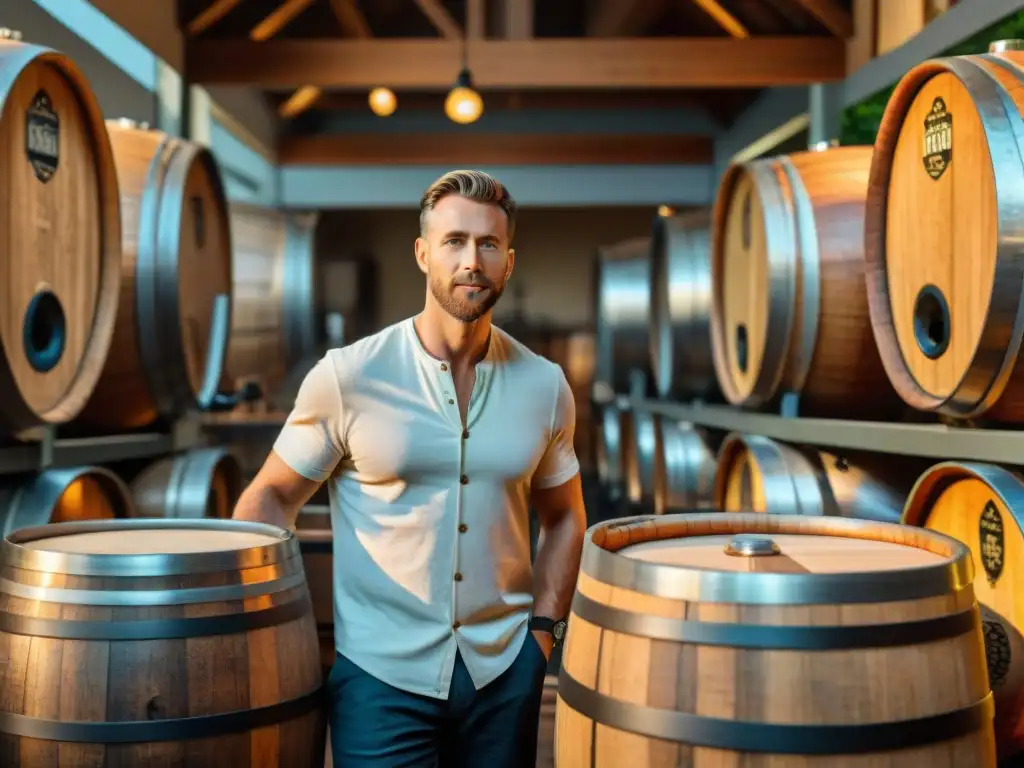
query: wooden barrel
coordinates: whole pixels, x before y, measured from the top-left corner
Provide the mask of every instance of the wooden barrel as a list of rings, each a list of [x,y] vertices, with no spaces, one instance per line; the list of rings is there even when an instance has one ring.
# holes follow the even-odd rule
[[[596,455],[599,481],[611,499],[616,500],[624,495],[625,485],[624,432],[630,428],[630,412],[613,401],[601,406],[599,413],[600,421],[596,446]]]
[[[710,444],[707,432],[688,423],[677,422],[662,416],[658,419],[657,435],[659,444],[654,469],[654,514],[662,514],[706,508],[712,504],[716,466],[716,455]]]
[[[839,456],[807,447],[795,447],[760,436],[731,434],[724,441],[719,451],[714,483],[714,507],[729,512],[749,511],[773,514],[832,515],[898,523],[907,493],[920,473],[924,462],[908,458],[852,453],[848,456]]]
[[[717,379],[728,401],[754,408],[773,404],[789,392],[798,395],[801,414],[879,414],[899,406],[874,346],[864,287],[863,227],[865,198],[872,151],[870,147],[839,147],[731,165],[719,186],[714,213],[712,259],[712,338]]]
[[[650,291],[651,269],[649,254],[651,241],[649,237],[639,237],[599,249],[597,262],[595,319],[597,326],[595,378],[620,394],[646,391],[651,379],[648,337],[650,322]]]
[[[259,379],[266,396],[272,398],[282,384],[289,370],[313,352],[315,346],[314,257],[314,236],[316,215],[300,215],[247,205],[234,203],[229,207],[233,247],[234,283],[234,305],[227,369],[232,380]]]
[[[0,487],[0,507],[3,517],[2,533],[5,535],[19,529],[54,523],[73,522],[82,520],[123,518],[134,514],[134,506],[129,488],[119,476],[104,467],[84,466],[80,467],[46,469],[27,480],[8,481]]]
[[[104,767],[166,765],[279,766],[283,768],[319,768],[323,765],[327,715],[321,705],[322,682],[313,614],[294,534],[273,526],[238,521],[149,519],[69,523],[26,529],[8,536],[3,544],[4,581],[0,582],[0,656],[7,661],[0,688],[0,751],[5,765],[39,768],[68,764]]]
[[[96,384],[113,339],[118,310],[121,226],[116,171],[100,108],[83,74],[71,59],[50,49],[18,42],[18,34],[5,29],[0,36],[0,149],[5,160],[0,164],[0,231],[3,235],[0,264],[4,276],[0,335],[0,424],[12,432],[46,423],[65,423],[80,413]]]
[[[923,473],[908,497],[903,514],[903,523],[924,527],[955,538],[970,547],[974,565],[974,589],[982,607],[990,683],[994,693],[996,710],[995,729],[1000,758],[1024,751],[1024,604],[1021,588],[1017,586],[1016,568],[1024,554],[1024,478],[1018,473],[988,464],[943,462]]]
[[[865,234],[869,301],[875,336],[886,371],[900,396],[914,408],[962,418],[980,416],[1010,422],[1024,421],[1024,367],[1021,356],[1024,279],[1017,254],[1019,210],[1024,201],[1023,155],[1016,138],[1024,128],[1020,91],[1024,78],[1024,53],[999,44],[995,53],[927,61],[910,70],[901,80],[887,104],[877,138],[871,170]]]
[[[651,246],[650,311],[649,341],[654,388],[661,397],[677,399],[706,398],[717,390],[710,338],[710,314],[712,287],[710,263],[711,241],[711,212],[705,208],[669,217],[656,216]]]
[[[295,533],[299,542],[319,638],[321,663],[328,673],[335,661],[333,578],[333,537],[329,505],[307,504],[300,512],[296,520]]]
[[[555,755],[554,751],[555,741],[555,714],[558,678],[554,675],[547,675],[544,679],[538,728],[537,752],[535,766],[537,768],[555,768]]]
[[[806,768],[899,766],[904,768],[994,768],[993,706],[986,673],[981,621],[971,581],[973,569],[967,547],[946,536],[896,524],[817,517],[701,513],[620,519],[594,526],[588,531],[563,654],[556,709],[556,759],[558,766],[797,765]]]
[[[121,120],[107,122],[120,185],[123,232],[121,267],[123,275],[117,326],[103,373],[80,419],[83,424],[110,429],[131,429],[149,425],[159,417],[173,418],[189,407],[208,408],[214,403],[222,376],[230,325],[232,281],[231,242],[224,189],[214,156],[201,145]]]
[[[655,466],[657,462],[660,446],[658,421],[656,415],[644,410],[635,410],[631,413],[622,436],[622,453],[625,482],[626,500],[638,511],[648,512],[653,509],[655,489]]]
[[[144,469],[130,484],[137,516],[156,518],[229,518],[243,489],[243,480],[240,462],[230,451],[222,447],[213,447],[192,450],[158,460]]]

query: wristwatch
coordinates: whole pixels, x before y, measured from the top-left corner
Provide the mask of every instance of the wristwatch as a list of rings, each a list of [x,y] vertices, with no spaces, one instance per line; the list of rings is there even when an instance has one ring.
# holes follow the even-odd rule
[[[565,636],[567,628],[567,619],[561,619],[556,620],[549,617],[535,616],[530,619],[529,626],[530,631],[537,630],[547,632],[551,634],[554,640],[554,646],[558,646],[563,640]]]

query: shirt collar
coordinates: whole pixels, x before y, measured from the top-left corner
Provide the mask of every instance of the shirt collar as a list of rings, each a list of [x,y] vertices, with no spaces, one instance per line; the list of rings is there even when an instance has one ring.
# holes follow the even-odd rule
[[[416,330],[413,317],[406,319],[406,329],[412,345],[419,357],[424,361],[433,365],[446,362],[435,357],[426,350]],[[500,343],[497,338],[498,330],[492,325],[489,336],[487,349],[483,357],[477,364],[478,369],[482,367],[488,369],[492,367],[499,353]]]

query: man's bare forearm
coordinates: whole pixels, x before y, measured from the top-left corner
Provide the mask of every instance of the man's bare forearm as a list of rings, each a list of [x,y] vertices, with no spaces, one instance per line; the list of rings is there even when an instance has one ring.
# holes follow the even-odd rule
[[[585,512],[581,509],[567,511],[556,523],[542,530],[540,544],[533,570],[534,574],[534,615],[558,619],[568,614],[577,580],[586,525]]]
[[[278,493],[271,487],[250,486],[240,497],[233,514],[233,519],[267,523],[290,529],[294,527],[297,510],[290,510]]]

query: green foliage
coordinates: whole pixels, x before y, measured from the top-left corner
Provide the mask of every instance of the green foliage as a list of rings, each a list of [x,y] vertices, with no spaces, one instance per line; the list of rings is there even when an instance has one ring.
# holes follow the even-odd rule
[[[843,145],[858,145],[873,144],[887,103],[895,88],[894,85],[877,93],[867,99],[844,110],[841,120],[840,140]],[[946,51],[941,55],[948,56],[967,55],[987,52],[990,41],[1005,39],[1024,38],[1024,10],[1014,14]]]

